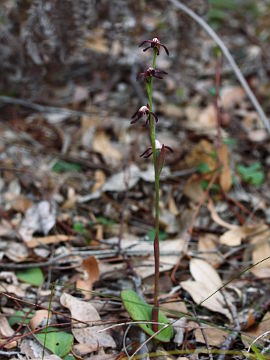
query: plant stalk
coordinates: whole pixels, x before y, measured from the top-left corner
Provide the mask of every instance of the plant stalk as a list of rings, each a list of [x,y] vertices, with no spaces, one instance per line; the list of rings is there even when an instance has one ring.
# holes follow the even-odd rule
[[[154,277],[154,306],[152,311],[153,331],[156,332],[158,331],[158,310],[159,302],[158,304],[159,286],[159,264],[160,260],[159,237],[159,182],[160,172],[157,165],[157,156],[155,140],[156,140],[155,125],[155,121],[150,113],[153,111],[152,106],[152,86],[153,78],[152,76],[146,86],[149,100],[150,114],[149,121],[150,137],[153,154],[153,159],[155,179],[155,228],[154,251],[155,272]],[[156,66],[157,54],[157,49],[154,49],[153,65],[152,66],[155,70]]]

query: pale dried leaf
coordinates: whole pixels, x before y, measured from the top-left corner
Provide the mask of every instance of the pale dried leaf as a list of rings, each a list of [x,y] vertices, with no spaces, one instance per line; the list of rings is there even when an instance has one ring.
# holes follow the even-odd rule
[[[204,192],[201,185],[201,179],[196,175],[192,175],[188,180],[185,185],[183,191],[184,195],[188,197],[191,200],[196,203],[199,203],[204,195]]]
[[[228,87],[224,87],[221,91],[221,95],[220,98],[222,106],[225,109],[223,110],[227,110],[234,107],[238,104],[244,99],[246,95],[245,92],[242,87],[238,86],[226,86]]]
[[[202,140],[197,144],[195,145],[187,155],[184,160],[185,163],[187,167],[193,167],[198,165],[202,163],[207,164],[209,168],[209,171],[213,171],[216,167],[216,161],[213,155],[215,149],[212,143],[206,140]]]
[[[200,253],[200,257],[209,262],[214,268],[218,267],[220,263],[222,263],[223,259],[221,255],[220,256],[217,250],[218,239],[217,235],[210,233],[199,235],[198,250]]]
[[[83,324],[74,320],[72,322],[72,332],[74,336],[79,343],[85,344],[92,348],[96,350],[101,347],[111,347],[115,349],[116,345],[113,339],[109,334],[107,330],[99,333],[98,331],[104,329],[104,326],[91,326],[87,327],[85,323],[89,323],[90,325],[94,322],[100,320],[100,317],[97,311],[91,303],[79,300],[69,294],[63,293],[60,299],[61,304],[69,309],[71,313],[72,318],[84,322]]]
[[[31,330],[34,330],[40,327],[45,326],[47,325],[48,315],[48,311],[43,309],[39,310],[37,310],[34,315],[31,319],[29,323]],[[50,311],[49,316],[49,323],[52,318],[52,314]]]
[[[6,220],[2,219],[0,223],[0,236],[10,236],[14,231],[10,223]]]
[[[34,237],[25,244],[30,248],[33,248],[42,245],[56,244],[62,242],[75,240],[76,238],[77,237],[61,234],[57,234],[59,235],[53,235],[42,237]]]
[[[35,232],[39,232],[44,233],[46,236],[55,224],[56,220],[56,209],[54,204],[47,201],[41,201],[41,202],[27,210],[24,217],[19,229],[19,233],[25,242],[29,242],[32,238],[32,236]]]
[[[212,128],[216,127],[216,110],[213,104],[211,104],[201,111],[199,117],[198,122],[202,128]]]
[[[7,341],[7,338],[11,337],[14,335],[14,331],[10,326],[6,317],[3,316],[3,314],[0,314],[0,345],[4,345],[5,346],[4,347],[4,348],[9,349],[13,348],[17,346],[17,342],[16,341],[12,341],[6,345],[3,344]]]
[[[204,329],[204,333],[207,340],[207,345],[212,346],[218,347],[222,345],[226,339],[230,334],[230,333],[216,327],[208,327],[201,324],[202,325]],[[199,327],[195,331],[195,335],[196,341],[205,344],[205,341],[203,336],[202,331]]]
[[[23,339],[20,345],[20,347],[21,353],[26,355],[27,357],[27,359],[32,359],[30,360],[36,359],[40,360],[42,359],[43,347],[38,341],[27,338]],[[50,358],[53,356],[55,357],[56,356],[55,360],[56,360],[60,359],[55,355],[50,355],[50,353],[46,348],[45,350],[45,358],[52,360],[54,360],[55,359]]]
[[[221,219],[216,210],[212,201],[210,199],[208,202],[208,209],[210,212],[212,219],[219,225],[228,229],[235,229],[239,227],[237,225],[233,225],[229,223],[228,223],[222,219]]]
[[[251,236],[253,232],[257,232],[258,228],[258,224],[257,226],[248,225],[244,225],[242,226],[238,226],[233,229],[226,231],[220,238],[220,243],[223,244],[230,246],[237,246],[241,244],[242,240],[244,240],[247,236]]]
[[[220,277],[216,270],[209,264],[205,261],[200,259],[196,259],[192,258],[190,262],[190,271],[194,279],[199,282],[203,283],[210,293],[215,291],[223,285]]]
[[[220,243],[229,246],[239,246],[244,238],[245,236],[242,227],[239,227],[232,229],[225,232],[220,238]]]
[[[269,331],[270,327],[270,312],[267,312],[264,316],[260,323],[257,326],[253,327],[244,333],[242,335],[242,340],[246,347],[249,347],[252,342],[258,337],[263,334]],[[268,333],[266,337],[264,337],[260,340],[259,341],[260,344],[263,339],[268,339],[270,338],[270,334]]]
[[[207,308],[212,311],[220,313],[224,315],[229,319],[232,320],[230,312],[225,308],[224,300],[220,292],[213,294],[214,293],[208,290],[210,289],[206,287],[204,283],[199,283],[201,282],[188,280],[180,283],[184,290],[186,290],[191,296],[197,305],[198,304],[199,304]],[[208,300],[207,298],[211,295],[212,295]]]
[[[220,184],[224,192],[228,192],[231,188],[232,184],[232,176],[230,168],[229,153],[228,148],[226,144],[222,144],[218,152],[220,161],[222,165],[220,177]]]
[[[95,352],[97,348],[96,349],[96,344],[90,345],[92,346],[82,343],[78,343],[80,344],[75,344],[72,349],[73,353],[79,358],[88,354],[91,353]]]
[[[91,191],[92,192],[94,192],[101,188],[104,184],[106,179],[106,177],[105,173],[101,170],[96,170],[95,173],[94,177],[95,179],[95,183],[92,188]]]
[[[270,236],[270,228],[266,225],[261,225],[258,229],[257,234],[252,238],[251,243],[254,247],[252,254],[252,260],[253,266],[259,262],[261,262],[250,270],[252,273],[258,277],[266,277],[270,276],[270,259],[265,258],[270,257],[270,246],[269,242]],[[266,259],[265,261],[262,260]]]
[[[21,262],[25,260],[28,256],[29,253],[27,248],[24,244],[16,242],[10,241],[7,248],[5,251],[5,255],[11,260],[15,262]]]
[[[105,159],[109,158],[118,161],[122,160],[122,156],[121,152],[114,147],[111,142],[108,136],[105,132],[101,131],[100,131],[96,133],[96,134],[93,141],[93,150],[103,155]]]
[[[175,336],[173,340],[173,342],[177,344],[177,346],[179,346],[183,343],[184,335],[186,328],[186,318],[184,317],[175,321],[172,325],[175,331]]]
[[[19,195],[12,201],[11,205],[12,209],[18,212],[20,212],[25,213],[29,208],[33,206],[33,202],[25,197],[24,195]]]

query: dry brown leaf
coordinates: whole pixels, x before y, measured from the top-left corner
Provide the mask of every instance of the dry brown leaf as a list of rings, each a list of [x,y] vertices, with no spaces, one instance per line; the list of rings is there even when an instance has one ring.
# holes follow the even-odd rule
[[[186,328],[186,323],[187,321],[185,317],[183,317],[173,322],[173,324],[172,325],[175,331],[175,335],[173,341],[179,346],[183,343],[184,335]]]
[[[181,282],[181,286],[188,292],[189,292],[195,302],[209,309],[223,314],[231,320],[231,315],[229,311],[225,306],[225,302],[223,297],[221,293],[216,291],[222,286],[222,282],[216,270],[209,264],[206,261],[198,259],[191,259],[190,264],[190,271],[192,275],[196,281],[187,280],[187,281]],[[205,301],[203,300],[208,299]]]
[[[163,305],[159,307],[166,313],[167,312],[169,317],[175,317],[179,318],[181,312],[182,313],[188,313],[188,311],[184,302],[182,301],[174,301],[176,302],[172,302],[161,304]],[[168,313],[167,311],[168,309]]]
[[[210,310],[216,312],[220,313],[224,315],[229,319],[232,320],[230,312],[225,308],[225,306],[224,301],[222,295],[218,292],[213,295],[205,285],[205,284],[195,281],[188,280],[180,283],[184,290],[186,290],[191,296],[195,302],[196,304],[200,304]],[[203,301],[211,295],[212,295],[207,301]]]
[[[46,325],[48,320],[48,312],[49,311],[41,309],[43,310],[37,310],[34,315],[31,319],[29,323],[31,330],[34,330],[38,328]],[[50,311],[49,316],[49,322],[52,318],[52,314]]]
[[[219,150],[219,158],[222,165],[222,167],[220,175],[220,184],[224,192],[228,192],[231,188],[232,184],[232,176],[230,168],[229,155],[229,153],[228,148],[226,144],[222,144]]]
[[[79,343],[88,345],[94,351],[101,347],[108,347],[115,348],[116,344],[110,334],[106,331],[98,332],[106,327],[104,326],[91,326],[92,323],[100,320],[100,317],[97,311],[91,303],[79,300],[72,296],[66,293],[63,293],[60,299],[62,305],[70,310],[72,318],[84,322],[83,324],[74,320],[72,322],[72,332],[74,336]],[[90,325],[88,328],[85,323],[89,323]]]
[[[13,341],[9,343],[6,345],[4,345],[7,341],[7,338],[11,337],[14,335],[14,331],[10,326],[7,319],[1,313],[0,316],[0,343],[1,347],[3,344],[4,346],[4,348],[9,349],[13,348],[17,346],[17,342],[15,341]]]
[[[203,163],[207,164],[209,168],[209,171],[213,171],[216,167],[216,161],[214,157],[213,156],[215,149],[212,143],[206,140],[201,140],[199,143],[194,146],[185,158],[184,161],[187,167],[193,167]]]
[[[25,197],[24,195],[18,195],[11,204],[12,209],[18,212],[26,213],[24,212],[29,209],[29,208],[33,206],[33,202]]]
[[[229,86],[222,89],[220,98],[222,106],[224,110],[227,110],[234,107],[238,104],[244,99],[246,95],[245,92],[242,87],[238,86]]]
[[[116,149],[111,143],[110,139],[106,133],[102,131],[98,131],[95,135],[93,142],[93,150],[102,154],[103,155],[105,159],[113,159],[118,161],[122,160],[122,156],[121,152]]]
[[[26,359],[32,359],[30,360],[36,359],[40,360],[42,359],[43,347],[40,343],[33,339],[28,338],[24,338],[21,343],[20,345],[20,349],[21,353],[26,355]],[[47,358],[50,356],[50,352],[46,349],[45,350],[45,358]],[[57,355],[52,355],[55,356]]]
[[[198,249],[200,253],[200,257],[207,261],[215,268],[217,268],[220,263],[222,263],[223,259],[221,255],[218,254],[217,249],[218,240],[218,236],[211,233],[207,233],[199,236]]]
[[[94,192],[101,188],[104,184],[106,179],[106,177],[105,173],[101,170],[96,170],[94,175],[95,183],[92,188],[91,191],[92,192]]]
[[[254,226],[250,225],[245,225],[241,226],[238,226],[233,229],[226,231],[220,238],[220,243],[223,244],[230,246],[239,246],[244,239],[248,236],[252,236],[252,232],[253,233],[258,231],[258,225]]]
[[[229,335],[229,333],[223,330],[216,327],[208,327],[201,324],[202,325],[204,329],[204,333],[207,340],[208,345],[217,347],[221,346]],[[195,331],[195,335],[196,341],[205,344],[205,341],[203,336],[202,331],[199,327]]]
[[[2,219],[0,223],[0,236],[7,236],[11,235],[14,230],[13,229],[11,224],[6,220]]]
[[[209,198],[208,205],[209,206],[207,206],[213,220],[214,221],[219,225],[228,229],[234,230],[232,229],[237,229],[238,227],[237,225],[233,225],[227,222],[222,219],[221,219],[216,210],[212,201]]]
[[[61,209],[64,210],[69,210],[73,208],[77,200],[77,197],[75,189],[73,187],[69,187],[67,193],[67,200],[62,204]]]
[[[191,200],[196,203],[199,203],[204,195],[204,192],[201,185],[201,178],[200,178],[195,174],[191,176],[186,183],[183,190],[184,195],[188,197]]]
[[[13,241],[10,241],[6,250],[5,251],[5,255],[11,260],[15,262],[21,262],[25,260],[28,257],[29,253],[28,249],[27,248],[24,244]]]
[[[72,350],[73,354],[77,356],[75,357],[81,358],[86,355],[90,353],[92,353],[96,351],[96,344],[90,345],[92,346],[85,344],[80,343],[78,344],[73,345]]]
[[[97,28],[91,31],[91,35],[87,38],[85,44],[86,48],[90,49],[93,51],[98,52],[96,53],[106,54],[109,52],[109,48],[105,37],[104,36],[104,29],[100,27]]]
[[[71,241],[76,239],[76,237],[62,234],[58,234],[60,235],[54,235],[42,237],[35,237],[30,240],[31,241],[26,242],[26,244],[29,248],[33,248],[41,245],[56,244],[60,242]]]
[[[203,129],[208,128],[215,128],[216,126],[216,110],[213,104],[211,104],[201,111],[199,117],[198,122]]]
[[[218,273],[217,272],[210,264],[203,260],[199,259],[195,259],[193,258],[190,262],[190,271],[193,277],[196,281],[204,283],[207,288],[208,288],[210,292],[214,292],[215,291],[223,285],[222,281]]]
[[[178,106],[171,104],[165,103],[161,105],[159,109],[163,114],[165,116],[171,118],[171,117],[180,119],[184,114],[184,113],[183,109]]]
[[[257,228],[257,234],[253,236],[252,241],[251,239],[251,244],[254,245],[254,249],[252,253],[252,261],[253,265],[261,261],[262,262],[257,265],[250,270],[252,273],[258,277],[269,277],[270,275],[270,259],[264,260],[266,261],[262,261],[264,259],[268,257],[270,257],[270,244],[269,246],[270,231],[269,227],[266,225],[262,225]]]
[[[247,331],[243,334],[242,335],[242,340],[246,347],[249,347],[252,342],[258,337],[263,334],[269,331],[270,327],[270,312],[267,312],[264,316],[260,323],[257,326],[253,327]],[[270,338],[270,334],[269,334],[263,339],[268,339]],[[259,341],[258,341],[259,343],[261,342]]]
[[[83,260],[82,265],[82,266],[84,270],[84,277],[82,277],[77,280],[76,287],[82,291],[83,291],[84,297],[85,299],[89,300],[92,296],[91,292],[93,284],[99,279],[99,266],[97,261],[95,257],[93,256],[88,257],[88,258]]]
[[[44,236],[48,234],[55,224],[56,218],[56,208],[54,202],[42,201],[27,210],[22,221],[18,231],[23,240],[27,243],[32,240],[32,236],[35,232],[39,232],[44,233]]]
[[[169,210],[173,215],[178,216],[180,212],[179,211],[178,209],[172,193],[170,195],[168,207],[169,207]]]

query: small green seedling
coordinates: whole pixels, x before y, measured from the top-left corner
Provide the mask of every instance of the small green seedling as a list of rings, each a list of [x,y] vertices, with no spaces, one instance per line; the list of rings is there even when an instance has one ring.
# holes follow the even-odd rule
[[[245,166],[241,164],[240,163],[237,167],[237,171],[241,177],[244,181],[249,183],[252,185],[257,186],[261,185],[264,181],[265,177],[262,167],[261,163],[257,162],[256,162],[249,166]]]

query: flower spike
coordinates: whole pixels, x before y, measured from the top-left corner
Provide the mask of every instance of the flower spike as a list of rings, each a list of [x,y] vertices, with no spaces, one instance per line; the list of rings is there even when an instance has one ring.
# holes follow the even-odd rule
[[[143,49],[144,52],[151,48],[155,48],[157,51],[157,55],[159,55],[160,49],[161,46],[165,51],[168,56],[169,56],[169,51],[167,47],[162,43],[161,44],[160,40],[156,37],[151,40],[145,40],[138,46],[140,47],[146,45],[150,45]]]

